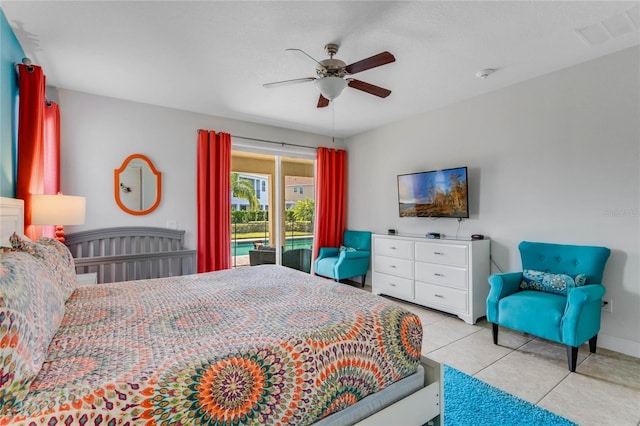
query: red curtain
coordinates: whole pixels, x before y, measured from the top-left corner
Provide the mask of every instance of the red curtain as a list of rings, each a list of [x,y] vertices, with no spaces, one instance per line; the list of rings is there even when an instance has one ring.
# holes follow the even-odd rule
[[[231,201],[230,196],[231,186],[230,182],[231,164],[231,136],[226,133],[217,133],[213,131],[199,130],[197,144],[197,204],[198,240],[197,245],[198,273],[227,269],[231,268]]]
[[[19,103],[17,177],[16,197],[24,200],[25,218],[24,216],[25,233],[30,239],[35,239],[41,236],[41,228],[31,225],[31,194],[42,194],[44,189],[44,121],[45,99],[45,77],[41,68],[37,66],[26,66],[20,63],[18,67],[19,77]]]
[[[44,167],[44,187],[43,194],[54,195],[60,192],[60,116],[58,103],[46,101],[44,111],[44,153],[43,157]],[[54,238],[56,234],[56,226],[43,226],[42,235]],[[59,229],[63,231],[63,226],[59,224]]]
[[[45,178],[44,185],[44,194],[55,195],[60,191],[60,113],[58,103],[47,101],[44,110],[44,174]]]
[[[16,197],[24,200],[25,218],[25,233],[29,238],[36,239],[43,235],[53,237],[56,229],[52,226],[43,227],[31,225],[31,194],[57,194],[60,190],[60,117],[59,108],[56,103],[46,101],[45,88],[46,78],[41,67],[18,64],[19,80],[19,105]]]
[[[346,187],[347,183],[346,158],[346,151],[320,147],[317,152],[316,195],[317,211],[315,235],[315,247],[314,258],[316,258],[320,247],[338,247],[342,244],[346,223]]]

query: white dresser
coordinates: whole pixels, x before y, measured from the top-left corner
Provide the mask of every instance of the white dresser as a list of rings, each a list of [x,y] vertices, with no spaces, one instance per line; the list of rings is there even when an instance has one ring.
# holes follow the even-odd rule
[[[377,294],[384,294],[456,315],[469,324],[475,323],[477,319],[486,315],[486,300],[489,290],[488,279],[490,272],[490,240],[430,239],[424,237],[374,234],[372,238],[373,252],[373,276],[372,293]]]

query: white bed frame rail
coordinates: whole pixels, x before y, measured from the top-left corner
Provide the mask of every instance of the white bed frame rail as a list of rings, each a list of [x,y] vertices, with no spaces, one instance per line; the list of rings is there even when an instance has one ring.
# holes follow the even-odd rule
[[[430,426],[440,426],[442,423],[442,389],[441,385],[443,381],[441,364],[421,355],[421,363],[424,369],[424,387],[356,424],[356,426],[388,426],[392,425],[413,426],[429,425]]]

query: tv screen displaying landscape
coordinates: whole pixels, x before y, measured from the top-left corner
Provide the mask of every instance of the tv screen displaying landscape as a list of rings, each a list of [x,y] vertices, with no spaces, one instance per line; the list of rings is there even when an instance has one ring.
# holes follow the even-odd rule
[[[398,175],[398,192],[400,217],[438,217],[469,218],[468,203],[468,196],[467,167]]]

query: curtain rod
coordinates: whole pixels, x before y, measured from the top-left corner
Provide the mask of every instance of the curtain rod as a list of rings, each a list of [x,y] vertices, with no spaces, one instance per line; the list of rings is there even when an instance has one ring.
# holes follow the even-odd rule
[[[294,144],[290,143],[274,141],[256,138],[247,137],[235,135],[231,135],[232,138],[236,138],[253,141],[262,142],[280,145],[283,146],[291,146],[304,148],[317,150],[317,148],[298,144]]]
[[[288,146],[300,147],[303,148],[316,150],[319,148],[315,147],[312,147],[298,144],[286,143],[288,142],[275,141],[263,139],[247,137],[236,135],[231,134],[232,139],[233,138],[243,139],[245,140],[261,142],[279,145],[283,146],[287,145]],[[201,130],[200,128],[198,132]]]

